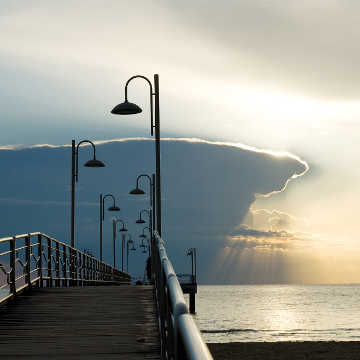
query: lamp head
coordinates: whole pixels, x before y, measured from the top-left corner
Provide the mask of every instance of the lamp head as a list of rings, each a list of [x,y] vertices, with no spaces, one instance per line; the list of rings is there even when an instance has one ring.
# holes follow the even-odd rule
[[[134,244],[131,249],[133,251],[137,250],[136,249],[134,246]]]
[[[144,234],[139,235],[140,238],[146,238],[146,235]]]
[[[135,223],[139,224],[143,224],[146,222],[142,219],[139,219],[135,221],[137,222]]]
[[[119,231],[120,232],[126,232],[129,230],[123,226]]]
[[[137,186],[136,188],[130,191],[129,194],[137,195],[141,195],[145,194],[145,192],[139,188]]]
[[[120,211],[120,208],[119,207],[114,205],[115,206],[111,206],[107,209],[110,211]]]
[[[86,167],[93,167],[97,168],[101,167],[105,167],[105,165],[102,161],[98,160],[95,158],[93,159],[88,161],[83,165]]]
[[[142,112],[142,109],[137,105],[126,100],[124,102],[117,105],[112,109],[111,113],[113,114],[120,115],[124,115],[137,114]]]

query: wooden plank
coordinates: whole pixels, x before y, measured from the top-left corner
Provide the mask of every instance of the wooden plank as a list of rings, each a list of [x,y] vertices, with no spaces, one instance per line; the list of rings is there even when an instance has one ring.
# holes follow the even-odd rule
[[[0,308],[0,353],[3,358],[14,358],[18,359],[33,358],[80,359],[78,358],[95,359],[160,359],[160,347],[153,286],[145,286],[123,285],[121,286],[97,286],[66,288],[36,289],[19,297],[14,301]]]

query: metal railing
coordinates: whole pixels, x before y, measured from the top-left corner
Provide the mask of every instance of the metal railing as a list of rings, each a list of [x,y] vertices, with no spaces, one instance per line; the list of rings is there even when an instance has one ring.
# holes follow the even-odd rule
[[[102,262],[90,255],[80,251],[45,234],[36,231],[36,233],[24,234],[0,239],[0,289],[4,296],[0,295],[0,305],[15,297],[23,291],[30,289],[34,286],[41,287],[57,287],[116,284],[123,283],[130,283],[130,276]]]
[[[175,272],[171,263],[167,256],[163,241],[159,235],[155,232],[152,247],[152,271],[154,278],[155,284],[157,305],[159,318],[159,324],[161,339],[161,350],[163,359],[176,360],[182,359],[197,360],[209,360],[213,359],[192,317],[189,312],[182,290]]]

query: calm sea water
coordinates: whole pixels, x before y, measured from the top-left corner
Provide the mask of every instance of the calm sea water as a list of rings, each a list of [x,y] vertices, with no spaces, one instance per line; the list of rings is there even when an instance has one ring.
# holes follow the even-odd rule
[[[278,285],[240,285],[238,286],[199,286],[196,298],[196,309],[197,313],[194,318],[206,342],[285,341],[360,341],[360,285],[312,285],[308,286]]]

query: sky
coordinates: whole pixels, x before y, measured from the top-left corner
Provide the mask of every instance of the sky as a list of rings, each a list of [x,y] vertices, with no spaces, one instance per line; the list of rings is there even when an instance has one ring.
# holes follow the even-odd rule
[[[77,2],[17,1],[3,0],[0,16],[0,58],[2,126],[0,145],[70,144],[71,139],[109,140],[116,138],[149,137],[148,87],[139,79],[129,85],[129,98],[142,105],[144,113],[128,118],[112,116],[109,111],[123,99],[124,85],[129,76],[140,74],[150,77],[157,72],[160,77],[161,136],[172,138],[196,138],[209,141],[245,145],[256,151],[288,152],[307,163],[308,171],[290,182],[286,188],[266,196],[256,195],[245,217],[239,217],[237,231],[230,229],[229,244],[219,256],[217,267],[223,269],[225,263],[244,271],[242,267],[251,258],[255,265],[256,281],[282,281],[283,264],[292,269],[294,282],[358,282],[360,249],[358,239],[357,214],[360,172],[357,165],[358,152],[360,74],[358,67],[360,51],[357,45],[360,33],[358,17],[360,5],[357,1],[229,1],[222,3],[211,1],[107,1],[106,6],[96,1]],[[306,239],[306,250],[303,241],[294,241],[293,247],[285,249],[278,231],[284,231],[297,239]],[[272,280],[266,279],[266,267],[270,263],[279,264],[277,274]]]

